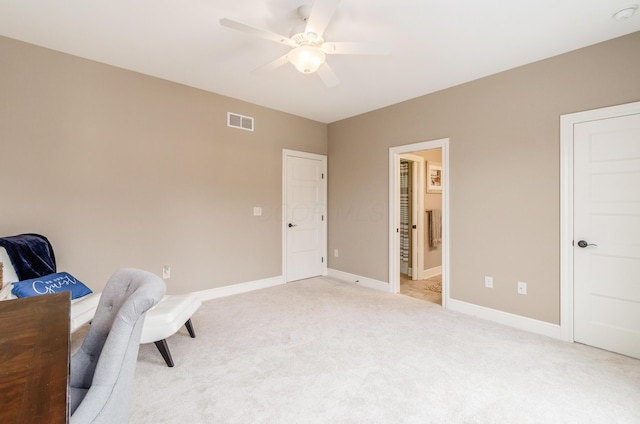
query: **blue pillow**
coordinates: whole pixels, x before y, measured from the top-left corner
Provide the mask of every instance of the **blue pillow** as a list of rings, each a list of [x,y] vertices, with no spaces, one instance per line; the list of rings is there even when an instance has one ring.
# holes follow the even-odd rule
[[[71,292],[71,298],[76,299],[92,293],[92,291],[80,281],[71,275],[65,272],[60,272],[47,275],[41,277],[12,283],[13,285],[12,293],[19,298],[62,292]]]

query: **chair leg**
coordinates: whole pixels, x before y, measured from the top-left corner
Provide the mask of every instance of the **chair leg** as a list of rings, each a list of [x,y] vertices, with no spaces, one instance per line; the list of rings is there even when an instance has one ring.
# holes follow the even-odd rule
[[[196,337],[194,329],[190,318],[185,324],[186,327],[192,339]]]
[[[174,363],[172,359],[166,339],[162,339],[162,340],[154,342],[154,343],[164,359],[168,367],[173,367]]]

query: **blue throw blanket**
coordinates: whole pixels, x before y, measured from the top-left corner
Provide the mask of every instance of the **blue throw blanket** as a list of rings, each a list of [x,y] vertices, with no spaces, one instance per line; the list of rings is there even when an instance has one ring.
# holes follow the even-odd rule
[[[25,280],[35,278],[54,273],[56,272],[56,264],[53,249],[48,239],[42,235],[36,234],[23,234],[19,235],[0,238],[0,246],[5,248],[19,280]]]

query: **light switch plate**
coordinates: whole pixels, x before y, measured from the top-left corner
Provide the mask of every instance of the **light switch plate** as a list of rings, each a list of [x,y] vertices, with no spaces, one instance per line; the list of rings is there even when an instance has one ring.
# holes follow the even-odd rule
[[[493,277],[489,276],[485,276],[485,287],[488,288],[493,288]]]
[[[518,282],[517,288],[518,292],[518,294],[525,295],[527,294],[527,283],[523,282]]]

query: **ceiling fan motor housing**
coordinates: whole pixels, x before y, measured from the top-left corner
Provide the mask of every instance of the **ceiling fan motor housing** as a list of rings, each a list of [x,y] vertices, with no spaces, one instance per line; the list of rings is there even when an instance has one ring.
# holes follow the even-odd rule
[[[309,46],[314,47],[321,48],[324,42],[323,38],[314,33],[307,33],[301,32],[303,33],[298,33],[290,37],[298,46]]]

